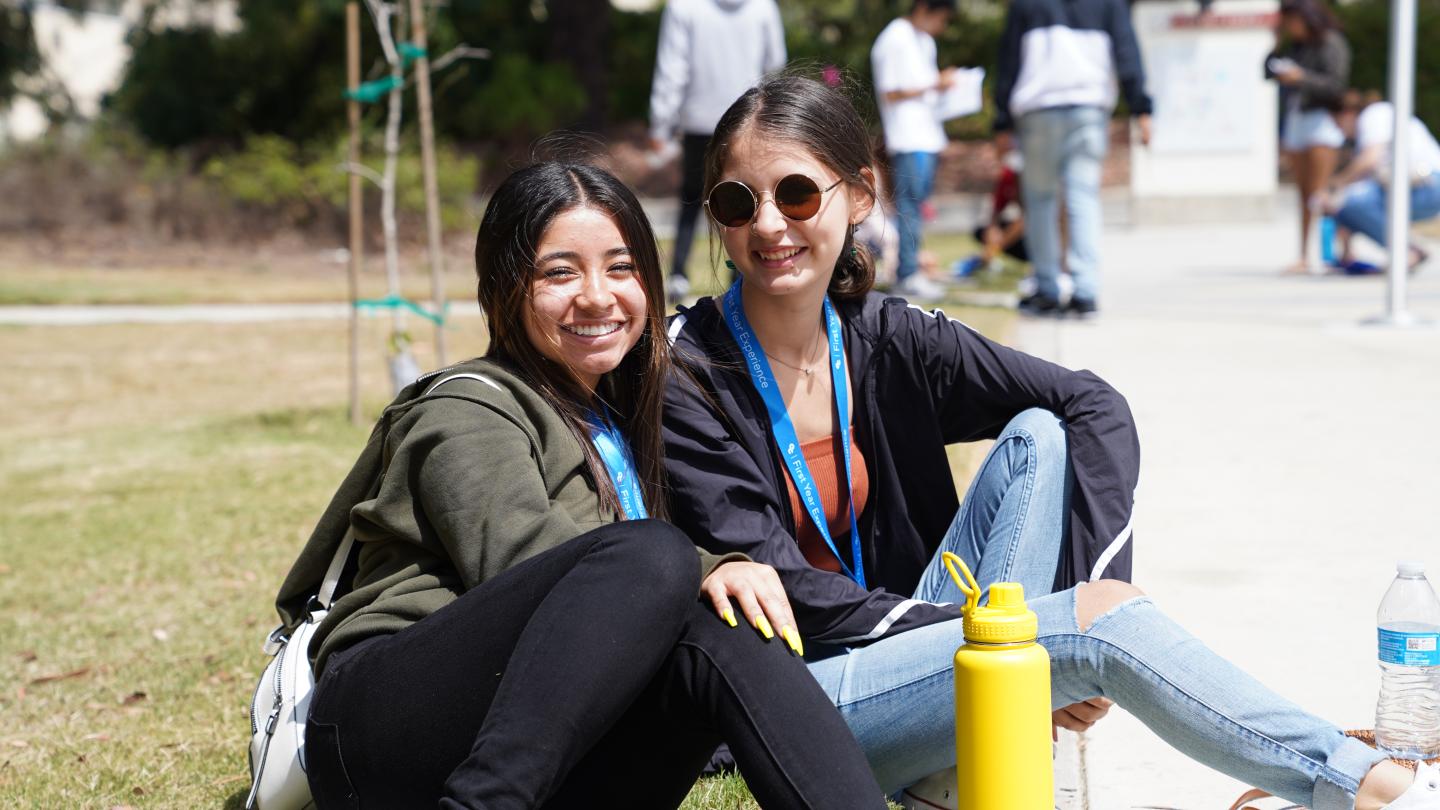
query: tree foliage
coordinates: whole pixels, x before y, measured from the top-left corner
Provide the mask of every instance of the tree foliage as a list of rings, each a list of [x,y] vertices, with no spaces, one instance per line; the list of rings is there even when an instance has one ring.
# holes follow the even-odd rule
[[[1353,50],[1351,85],[1363,90],[1376,90],[1388,95],[1388,53],[1390,14],[1390,3],[1385,0],[1358,0],[1352,3],[1338,5],[1335,10]],[[1440,0],[1421,0],[1417,3],[1416,52],[1416,68],[1414,80],[1414,112],[1434,131],[1440,131],[1440,50],[1433,45],[1440,41]]]
[[[249,0],[238,5],[242,28],[234,34],[222,34],[208,28],[174,29],[143,23],[133,30],[128,41],[134,52],[121,85],[110,101],[114,110],[152,144],[169,148],[199,143],[219,142],[236,147],[252,135],[277,135],[303,142],[332,135],[343,125],[344,47],[344,5],[338,0],[314,0],[298,4],[288,0]]]
[[[602,0],[452,0],[432,4],[430,27],[432,57],[462,43],[491,50],[490,60],[460,61],[435,76],[436,126],[442,138],[519,149],[548,131],[575,127],[602,131],[645,118],[661,11],[626,12]],[[167,148],[201,145],[237,148],[252,137],[274,135],[301,143],[332,142],[344,127],[344,0],[247,0],[237,5],[243,28],[230,35],[203,29],[175,30],[144,23],[131,33],[132,62],[109,108],[151,143]],[[781,6],[791,60],[817,67],[834,64],[854,78],[855,99],[864,107],[871,107],[869,49],[882,27],[909,9],[910,0],[782,0]],[[1353,75],[1356,86],[1383,89],[1386,84],[1389,0],[1353,0],[1336,8],[1355,50]],[[938,42],[941,64],[994,66],[1004,6],[968,1]],[[0,9],[0,104],[15,93],[14,77],[38,67],[27,6],[24,2]],[[1440,50],[1421,48],[1417,55],[1416,110],[1433,125],[1440,125]],[[1440,0],[1420,0],[1418,43],[1440,41]],[[363,64],[370,79],[384,72],[378,45],[367,17],[362,27]],[[954,136],[983,135],[988,125],[988,113],[952,124]],[[63,5],[76,8],[107,0],[64,0]],[[377,123],[384,114],[379,107],[367,110],[367,121]],[[165,0],[148,0],[154,9]]]
[[[519,147],[552,130],[575,128],[599,131],[646,116],[661,10],[627,13],[597,0],[452,0],[435,8],[429,27],[432,57],[462,43],[491,50],[491,60],[459,62],[435,77],[436,127],[443,137]],[[207,30],[167,30],[141,26],[130,37],[135,55],[112,107],[150,142],[166,147],[215,142],[237,145],[252,136],[273,134],[302,141],[333,137],[343,124],[343,0],[317,0],[297,5],[287,0],[249,0],[239,5],[243,29],[227,36]],[[817,65],[834,64],[868,85],[870,44],[884,25],[908,8],[908,0],[788,0],[782,4],[791,58]],[[962,17],[940,40],[941,59],[948,64],[985,64],[992,60],[999,19]],[[378,66],[379,50],[367,23],[363,48],[368,65]],[[857,100],[868,104],[868,92],[857,92]]]
[[[34,35],[31,10],[25,5],[13,6],[0,6],[0,106],[9,102],[18,94],[17,77],[36,72],[39,67],[39,56]]]
[[[174,30],[141,25],[130,36],[134,55],[111,106],[149,141],[166,148],[215,141],[236,145],[253,136],[276,135],[302,142],[331,138],[344,127],[344,0],[248,0],[239,6],[242,29],[227,35],[207,29]],[[456,0],[438,9],[429,25],[430,54],[435,58],[459,43],[491,49],[493,60],[457,62],[434,78],[436,126],[441,135],[465,140],[524,139],[553,128],[571,125],[589,102],[571,67],[547,61],[547,29],[534,12],[544,4],[506,0]],[[369,79],[386,71],[371,20],[362,12],[362,69]],[[366,114],[377,121],[384,113],[378,106]]]

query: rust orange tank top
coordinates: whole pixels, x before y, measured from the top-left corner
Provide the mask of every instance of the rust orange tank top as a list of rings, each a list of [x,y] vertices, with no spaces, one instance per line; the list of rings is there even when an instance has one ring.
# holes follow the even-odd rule
[[[845,477],[844,459],[838,436],[832,435],[801,443],[801,449],[814,481],[832,540],[847,556],[850,548],[850,506]],[[797,525],[797,541],[804,556],[812,566],[826,571],[841,572],[841,567],[806,511],[789,473],[785,477],[791,509]],[[869,488],[868,467],[865,459],[854,439],[852,430],[851,457],[853,478],[851,485],[855,501],[858,505],[857,516],[862,513],[868,500]]]

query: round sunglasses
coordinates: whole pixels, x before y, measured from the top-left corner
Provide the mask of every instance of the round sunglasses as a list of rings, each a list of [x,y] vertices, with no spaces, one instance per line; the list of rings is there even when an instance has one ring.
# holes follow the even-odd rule
[[[724,227],[739,227],[749,224],[757,216],[761,201],[757,193],[741,182],[731,180],[718,183],[711,190],[703,204],[714,221]],[[844,177],[823,190],[813,179],[801,174],[791,174],[781,179],[776,185],[771,195],[777,208],[783,216],[796,221],[809,220],[818,213],[824,194],[844,182]]]

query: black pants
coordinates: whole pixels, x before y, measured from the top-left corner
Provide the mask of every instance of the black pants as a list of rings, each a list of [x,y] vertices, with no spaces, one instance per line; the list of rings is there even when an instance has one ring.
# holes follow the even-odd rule
[[[681,205],[673,249],[672,275],[686,276],[686,268],[700,212],[702,208],[705,190],[703,186],[704,156],[710,141],[710,135],[684,134],[682,141],[682,182],[680,196]]]
[[[801,660],[790,655],[779,639],[767,643],[749,627],[730,628],[698,600],[698,565],[692,544],[679,530],[659,521],[634,521],[604,526],[516,566],[393,636],[369,640],[331,657],[316,687],[306,733],[309,780],[319,807],[410,808],[673,808],[679,805],[719,740],[728,741],[753,792],[766,808],[883,808],[883,797],[856,742]]]
[[[1004,248],[1003,252],[1024,263],[1029,263],[1028,251],[1023,236],[1009,247]],[[974,229],[972,234],[975,240],[983,246],[985,241],[985,234],[987,227],[982,225]],[[1015,220],[1009,219],[1003,219],[995,224],[1003,229]]]

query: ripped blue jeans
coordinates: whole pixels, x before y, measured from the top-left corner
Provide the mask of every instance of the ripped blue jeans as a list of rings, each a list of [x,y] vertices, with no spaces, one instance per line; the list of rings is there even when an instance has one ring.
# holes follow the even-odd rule
[[[1076,589],[1050,594],[1069,499],[1062,424],[1046,411],[1027,411],[1006,427],[982,467],[941,547],[961,555],[983,585],[1007,579],[1025,584],[1028,604],[1039,616],[1039,641],[1051,655],[1053,708],[1101,696],[1112,699],[1173,746],[1202,764],[1314,810],[1349,810],[1360,781],[1381,757],[1373,750],[1284,699],[1220,657],[1162,613],[1147,596],[1121,602],[1082,631],[1076,623]],[[811,649],[808,666],[860,742],[882,788],[891,793],[954,764],[953,651],[964,642],[961,621],[955,620],[900,633],[864,647]],[[914,595],[930,602],[962,602],[963,597],[945,572],[937,552]]]

